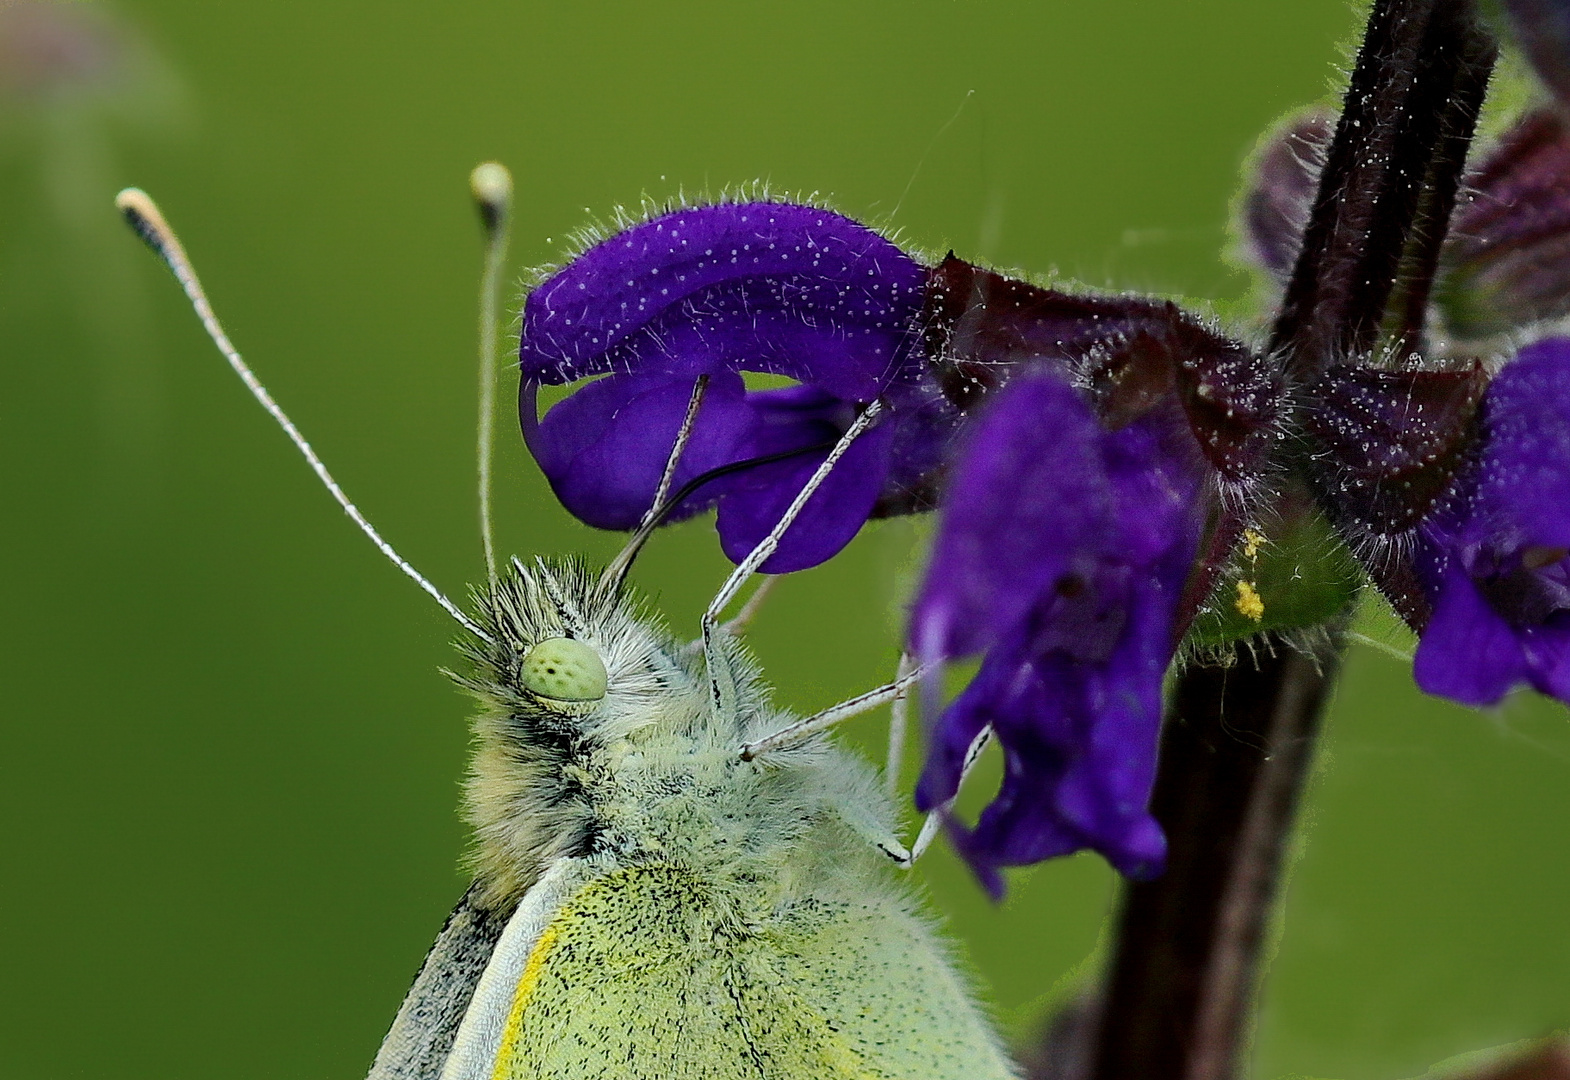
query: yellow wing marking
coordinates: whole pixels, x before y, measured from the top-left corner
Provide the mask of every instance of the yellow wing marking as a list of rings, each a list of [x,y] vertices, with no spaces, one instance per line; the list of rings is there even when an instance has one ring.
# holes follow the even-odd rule
[[[493,1075],[496,1080],[500,1080],[512,1074],[512,1061],[522,1027],[524,1012],[546,966],[549,954],[561,933],[562,916],[558,915],[543,931],[531,952],[522,975],[508,1016]]]

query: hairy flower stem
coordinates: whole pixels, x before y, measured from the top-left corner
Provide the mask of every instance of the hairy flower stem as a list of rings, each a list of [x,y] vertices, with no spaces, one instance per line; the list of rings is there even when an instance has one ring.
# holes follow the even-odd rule
[[[1173,841],[1167,871],[1157,880],[1129,884],[1125,894],[1093,1075],[1098,1078],[1172,1077],[1176,1080],[1217,1080],[1235,1075],[1239,1048],[1248,1034],[1260,948],[1338,652],[1333,646],[1317,659],[1287,647],[1240,658],[1234,666],[1198,664],[1182,677],[1163,730],[1159,771],[1151,807]]]
[[[1496,48],[1468,0],[1380,0],[1372,10],[1294,270],[1286,289],[1271,342],[1272,351],[1284,355],[1288,375],[1302,384],[1335,362],[1364,355],[1375,346],[1397,283],[1405,276],[1407,294],[1416,302],[1402,326],[1415,337],[1421,328],[1422,311]]]
[[[1244,650],[1235,664],[1195,663],[1182,673],[1164,727],[1152,808],[1171,845],[1165,876],[1129,885],[1124,893],[1107,981],[1096,1019],[1081,1032],[1089,1080],[1230,1080],[1237,1075],[1251,1022],[1262,945],[1325,701],[1339,662],[1339,626],[1320,656],[1308,656],[1292,648]],[[1291,382],[1301,387],[1334,363],[1369,354],[1387,331],[1398,349],[1411,349],[1420,339],[1428,291],[1495,51],[1469,0],[1376,0],[1270,346]],[[1282,498],[1306,498],[1303,482],[1289,476]]]

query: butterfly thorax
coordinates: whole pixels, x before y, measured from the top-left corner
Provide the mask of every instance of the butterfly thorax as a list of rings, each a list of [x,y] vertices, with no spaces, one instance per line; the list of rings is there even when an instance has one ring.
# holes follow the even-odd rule
[[[515,561],[492,589],[476,598],[490,642],[465,644],[475,672],[460,680],[483,704],[475,723],[476,750],[467,793],[467,814],[477,836],[472,862],[488,904],[510,906],[558,859],[578,859],[609,872],[644,864],[690,869],[715,892],[714,903],[746,923],[806,894],[831,896],[885,873],[884,858],[846,823],[845,806],[881,822],[892,821],[892,811],[865,765],[819,739],[754,762],[740,759],[741,743],[785,726],[792,718],[771,708],[753,662],[735,640],[726,641],[718,659],[737,688],[734,706],[716,714],[701,656],[672,637],[625,589],[603,590],[580,561],[540,562],[528,568]],[[523,659],[538,642],[565,637],[586,643],[604,660],[605,696],[592,702],[562,702],[534,694],[519,677]]]

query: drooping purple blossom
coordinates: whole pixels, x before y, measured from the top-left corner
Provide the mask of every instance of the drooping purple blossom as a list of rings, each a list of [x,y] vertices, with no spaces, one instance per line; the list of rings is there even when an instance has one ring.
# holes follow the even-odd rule
[[[1100,851],[1123,873],[1142,878],[1160,871],[1166,849],[1162,832],[1148,811],[1161,715],[1161,681],[1174,652],[1178,609],[1210,508],[1205,492],[1208,466],[1172,409],[1163,409],[1116,430],[1103,429],[1085,396],[1059,373],[1040,366],[1013,379],[974,421],[950,481],[928,575],[912,614],[912,646],[927,663],[980,653],[985,655],[975,679],[941,715],[916,798],[923,810],[939,806],[955,794],[967,747],[990,724],[1005,752],[1003,787],[972,829],[956,828],[962,850],[997,892],[996,866],[1027,864],[1089,847]]]
[[[916,797],[923,808],[942,807],[957,790],[965,754],[979,732],[990,725],[1005,752],[1005,782],[972,829],[950,822],[961,849],[993,891],[1002,889],[997,870],[1092,847],[1130,877],[1149,877],[1162,867],[1166,841],[1147,808],[1155,772],[1163,675],[1217,568],[1198,558],[1206,538],[1233,531],[1248,487],[1258,476],[1281,418],[1280,384],[1267,365],[1245,348],[1209,332],[1170,305],[1135,298],[1073,296],[992,275],[951,256],[933,273],[927,339],[947,393],[973,408],[943,489],[939,531],[911,620],[911,647],[928,665],[980,654],[982,666],[968,687],[933,720],[931,751]],[[1237,498],[1229,508],[1217,496],[1228,486]]]
[[[1449,502],[1420,526],[1413,564],[1432,607],[1415,657],[1414,674],[1421,689],[1470,705],[1495,704],[1512,688],[1523,683],[1570,703],[1570,408],[1570,338],[1550,338],[1527,347],[1494,378],[1481,404],[1481,441],[1474,460],[1459,473]]]
[[[738,562],[766,535],[861,409],[878,398],[908,403],[856,441],[786,535],[764,570],[777,574],[817,564],[844,547],[885,497],[896,499],[946,430],[921,404],[934,395],[923,387],[918,325],[926,273],[915,261],[874,230],[821,208],[776,202],[738,202],[681,209],[654,217],[596,244],[538,285],[526,300],[520,346],[522,423],[528,444],[564,506],[585,522],[606,529],[633,529],[649,511],[698,378],[709,377],[691,437],[674,474],[673,491],[707,472],[754,461],[707,482],[674,510],[673,520],[718,505],[717,526],[725,553]],[[537,387],[597,378],[539,416]],[[799,384],[760,391],[745,388],[741,371],[782,376]]]

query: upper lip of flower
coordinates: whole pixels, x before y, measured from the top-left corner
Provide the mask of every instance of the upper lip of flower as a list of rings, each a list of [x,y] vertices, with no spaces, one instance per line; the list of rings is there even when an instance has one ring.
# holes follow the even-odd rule
[[[706,472],[726,468],[727,475],[700,488],[672,517],[680,517],[719,503],[718,527],[726,553],[738,561],[760,541],[864,403],[917,386],[924,373],[917,332],[925,271],[876,231],[822,208],[775,202],[740,202],[674,209],[605,239],[541,283],[525,302],[520,352],[524,434],[562,502],[580,518],[603,528],[632,528],[648,511],[698,376],[709,380],[675,478],[676,488]],[[783,573],[821,562],[846,544],[885,493],[900,419],[882,421],[853,445],[763,569]],[[571,381],[603,375],[537,418],[533,401],[536,385]],[[742,370],[785,376],[800,384],[786,389],[746,390]]]

